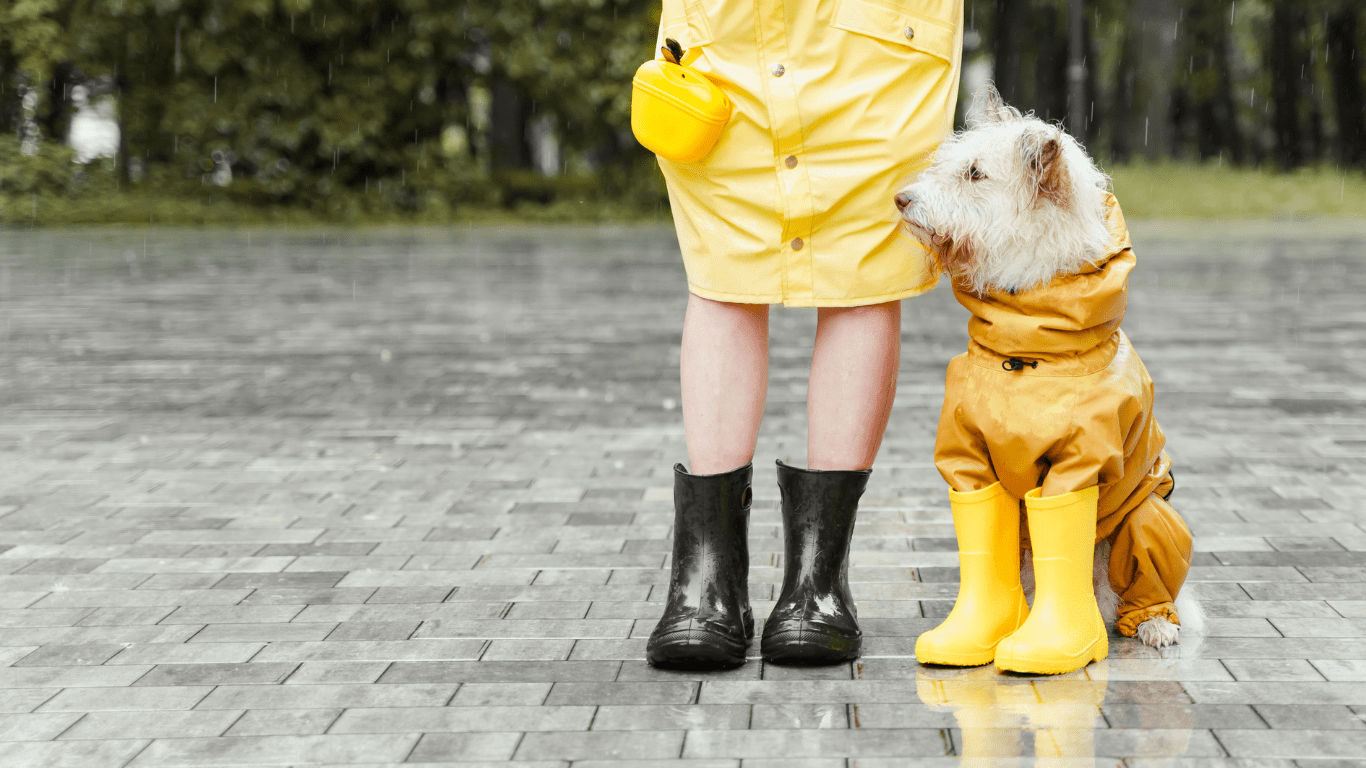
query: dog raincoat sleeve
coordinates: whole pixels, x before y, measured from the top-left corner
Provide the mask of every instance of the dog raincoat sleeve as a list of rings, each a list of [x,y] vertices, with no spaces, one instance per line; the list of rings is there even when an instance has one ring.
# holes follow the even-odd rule
[[[955,285],[956,298],[971,312],[969,352],[950,361],[935,450],[936,466],[953,489],[967,493],[1000,481],[1017,499],[1041,484],[1047,497],[1099,485],[1097,540],[1108,537],[1112,544],[1110,581],[1120,598],[1117,629],[1130,637],[1142,621],[1157,615],[1179,624],[1173,601],[1189,569],[1192,537],[1183,520],[1165,500],[1172,487],[1163,434],[1153,414],[1154,389],[1150,376],[1119,326],[1125,312],[1128,275],[1136,263],[1119,205],[1111,196],[1108,213],[1114,240],[1112,253],[1100,263],[1031,291],[975,295]],[[1028,528],[1022,525],[1022,547],[1028,548]],[[1012,358],[1027,364],[1013,371]]]
[[[737,303],[783,303],[790,306],[858,306],[901,299],[931,290],[937,278],[927,251],[901,230],[892,197],[926,164],[939,142],[951,132],[958,90],[963,0],[757,0],[741,3],[718,0],[663,0],[660,35],[702,52],[691,66],[719,84],[735,107],[712,152],[697,163],[680,164],[660,159],[691,291],[704,298]]]

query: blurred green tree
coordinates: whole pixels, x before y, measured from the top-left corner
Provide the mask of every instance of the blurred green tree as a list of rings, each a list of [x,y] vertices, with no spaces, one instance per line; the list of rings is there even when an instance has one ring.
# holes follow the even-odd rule
[[[497,3],[418,0],[125,0],[91,3],[70,0],[0,0],[0,61],[14,103],[17,83],[48,84],[38,109],[56,134],[68,109],[69,84],[104,75],[116,83],[125,154],[165,184],[222,184],[230,172],[232,194],[258,200],[312,205],[417,208],[428,195],[449,203],[500,198],[499,172],[508,171],[525,187],[538,184],[525,153],[499,163],[491,155],[502,136],[524,137],[532,117],[555,132],[576,194],[598,193],[583,177],[601,179],[609,192],[626,190],[649,158],[629,133],[629,82],[635,67],[650,54],[658,19],[656,3],[643,0],[515,0]],[[511,125],[488,122],[489,90],[511,91],[522,102]],[[550,197],[565,184],[547,179],[542,181]],[[12,104],[5,127],[12,129],[20,117]]]
[[[1233,92],[1233,72],[1230,41],[1234,31],[1233,21],[1236,10],[1236,0],[1191,0],[1185,10],[1186,33],[1180,37],[1180,46],[1176,58],[1177,66],[1186,63],[1185,77],[1179,80],[1173,92],[1173,120],[1175,124],[1175,151],[1182,154],[1192,151],[1199,160],[1208,160],[1227,155],[1234,164],[1242,164],[1244,156],[1243,144]]]
[[[134,183],[172,195],[304,207],[339,219],[368,211],[421,211],[438,220],[452,205],[584,201],[655,211],[667,202],[654,159],[635,142],[629,131],[630,78],[639,63],[651,55],[661,8],[653,0],[0,0],[0,143],[13,143],[0,170],[0,194],[74,194],[106,185],[85,183],[62,153],[47,149],[65,139],[77,83],[117,97],[121,139],[120,163],[99,166],[117,184]],[[1284,167],[1319,161],[1331,150],[1340,162],[1366,167],[1366,110],[1361,63],[1366,43],[1360,0],[965,0],[966,20],[994,62],[995,79],[1009,102],[1080,130],[1095,153],[1121,160],[1134,156],[1224,158],[1234,163],[1274,159]],[[1084,72],[1070,99],[1083,102],[1084,116],[1069,116],[1068,47],[1080,40]]]

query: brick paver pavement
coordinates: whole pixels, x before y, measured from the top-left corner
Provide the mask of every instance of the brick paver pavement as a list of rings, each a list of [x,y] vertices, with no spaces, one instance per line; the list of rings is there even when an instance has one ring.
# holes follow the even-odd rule
[[[906,303],[905,352],[896,411],[861,512],[851,573],[867,638],[863,660],[829,669],[774,668],[758,661],[719,675],[654,672],[641,659],[666,581],[672,462],[684,458],[675,370],[684,288],[673,237],[666,228],[325,232],[0,232],[0,763],[6,767],[450,763],[472,766],[880,767],[955,762],[958,755],[1085,758],[1085,764],[1277,766],[1366,757],[1366,351],[1366,225],[1346,224],[1135,226],[1140,256],[1126,328],[1152,372],[1180,483],[1174,500],[1198,538],[1189,589],[1209,614],[1203,632],[1162,653],[1116,637],[1110,660],[1059,678],[1000,677],[989,667],[961,672],[920,668],[911,654],[915,637],[945,614],[955,593],[956,561],[945,488],[929,461],[945,363],[965,345],[965,315],[945,289]],[[815,313],[782,309],[775,313],[770,403],[757,459],[751,592],[758,617],[767,613],[781,566],[773,459],[804,460],[804,380]]]

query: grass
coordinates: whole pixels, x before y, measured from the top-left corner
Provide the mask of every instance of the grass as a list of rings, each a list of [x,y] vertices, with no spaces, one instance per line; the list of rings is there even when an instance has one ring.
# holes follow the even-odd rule
[[[522,201],[513,207],[441,205],[414,213],[374,206],[358,194],[346,193],[330,200],[330,212],[291,207],[255,205],[231,198],[212,186],[181,195],[144,185],[130,189],[90,189],[80,195],[0,194],[0,227],[95,225],[217,226],[412,225],[633,222],[670,220],[667,207],[654,208],[597,200],[559,200],[545,205]],[[1116,193],[1129,219],[1191,220],[1306,219],[1321,218],[1366,219],[1366,174],[1327,167],[1308,168],[1288,173],[1214,165],[1137,163],[1109,168]]]
[[[586,223],[668,221],[668,208],[661,208],[657,214],[610,202],[561,200],[542,205],[523,201],[511,207],[482,204],[431,207],[415,212],[365,205],[359,194],[337,196],[333,210],[318,210],[300,207],[257,205],[230,198],[213,188],[196,197],[175,196],[143,189],[137,189],[116,194],[99,193],[73,197],[49,195],[0,195],[0,230],[7,226],[30,227],[93,226],[195,226],[218,227],[444,225],[486,224],[511,225],[530,223]]]
[[[1107,169],[1112,176],[1114,190],[1128,219],[1268,219],[1334,217],[1366,217],[1366,175],[1359,171],[1344,171],[1328,167],[1307,168],[1288,173],[1215,165],[1161,163],[1125,165]]]

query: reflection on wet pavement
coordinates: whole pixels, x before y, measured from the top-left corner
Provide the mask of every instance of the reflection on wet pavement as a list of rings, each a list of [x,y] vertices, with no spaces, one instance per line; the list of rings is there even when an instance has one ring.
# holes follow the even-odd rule
[[[924,666],[916,673],[916,693],[930,710],[951,712],[956,721],[955,752],[968,765],[996,765],[1004,758],[1029,758],[1032,765],[1067,765],[1097,759],[1097,729],[1109,729],[1104,712],[1109,682],[1108,662],[1101,661],[1077,673],[1051,678],[997,674],[991,667],[962,670]],[[1133,754],[1151,758],[1184,756],[1190,743],[1192,720],[1189,713],[1177,708],[1164,712],[1161,722],[1131,723],[1127,727],[1145,729],[1142,738],[1132,742]]]

